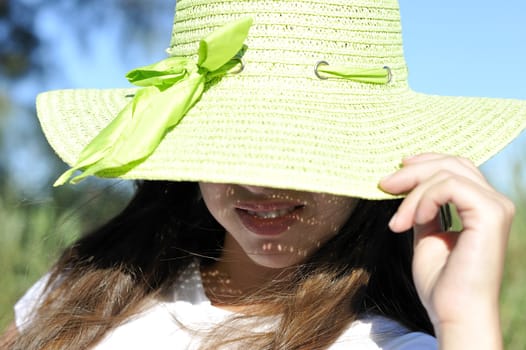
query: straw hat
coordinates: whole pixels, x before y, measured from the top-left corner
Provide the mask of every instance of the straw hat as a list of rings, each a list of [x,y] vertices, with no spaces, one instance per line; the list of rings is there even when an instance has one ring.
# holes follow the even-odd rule
[[[129,77],[143,89],[75,90],[52,91],[37,96],[37,109],[42,128],[51,145],[64,161],[90,174],[106,177],[198,181],[247,184],[330,193],[373,199],[392,198],[377,188],[378,180],[399,168],[402,157],[423,152],[438,152],[464,156],[479,164],[498,152],[526,127],[526,101],[483,98],[434,96],[411,91],[407,81],[408,73],[403,53],[399,8],[396,0],[178,0],[171,45],[168,50],[171,60],[131,72]],[[83,148],[104,129],[101,137],[80,156]],[[94,165],[84,161],[91,157],[104,158]],[[63,183],[73,174],[71,170],[58,183]],[[120,113],[120,121],[106,127]],[[216,60],[214,50],[225,56]]]

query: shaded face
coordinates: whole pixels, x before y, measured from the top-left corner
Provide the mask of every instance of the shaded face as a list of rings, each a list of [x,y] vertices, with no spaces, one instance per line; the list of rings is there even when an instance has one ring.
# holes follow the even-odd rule
[[[213,216],[227,231],[226,242],[230,239],[236,240],[234,246],[240,253],[245,254],[254,262],[259,265],[272,268],[283,268],[300,263],[314,252],[337,233],[350,215],[357,201],[353,198],[319,193],[292,191],[253,186],[225,184],[200,183],[200,189],[206,205]]]

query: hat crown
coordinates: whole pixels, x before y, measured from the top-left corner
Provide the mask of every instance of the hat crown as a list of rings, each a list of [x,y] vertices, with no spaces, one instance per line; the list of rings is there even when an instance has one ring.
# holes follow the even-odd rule
[[[196,56],[200,40],[220,26],[246,16],[251,16],[254,20],[246,42],[248,49],[243,59],[246,67],[244,74],[258,75],[315,78],[313,68],[318,61],[326,61],[331,65],[343,65],[359,68],[377,68],[387,66],[393,71],[393,81],[389,87],[390,91],[407,88],[407,71],[403,51],[399,8],[397,0],[187,0],[178,0],[169,54],[173,56]],[[386,94],[386,88],[370,87],[369,88]]]

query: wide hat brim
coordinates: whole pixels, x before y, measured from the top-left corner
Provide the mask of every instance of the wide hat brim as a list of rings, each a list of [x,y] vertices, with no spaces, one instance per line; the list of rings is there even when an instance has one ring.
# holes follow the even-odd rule
[[[341,84],[309,77],[299,78],[253,76],[241,74],[227,77],[210,87],[176,127],[170,130],[154,153],[142,163],[118,173],[105,172],[101,176],[139,179],[249,184],[271,187],[329,193],[371,199],[394,198],[377,187],[381,178],[399,169],[402,157],[427,152],[434,152],[458,155],[471,159],[477,165],[485,161],[506,145],[526,127],[526,101],[506,99],[436,96],[417,93],[408,88],[401,88],[390,94],[347,94],[322,84]],[[66,163],[73,165],[82,149],[130,101],[135,89],[53,90],[40,95],[37,100],[38,115],[45,134],[54,150]]]

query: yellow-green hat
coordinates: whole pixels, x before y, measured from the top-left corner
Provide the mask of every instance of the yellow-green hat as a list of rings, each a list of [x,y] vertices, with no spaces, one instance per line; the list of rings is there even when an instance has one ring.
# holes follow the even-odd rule
[[[526,127],[526,101],[502,99],[425,95],[411,90],[407,81],[408,72],[403,54],[399,8],[396,0],[178,0],[169,58],[158,63],[132,71],[127,77],[141,89],[90,89],[50,91],[37,97],[38,116],[49,143],[63,160],[86,175],[140,179],[234,183],[330,193],[372,199],[392,198],[378,188],[379,179],[399,168],[402,157],[423,152],[438,152],[464,156],[479,164],[498,152]],[[64,182],[73,174],[70,170],[58,183]]]

